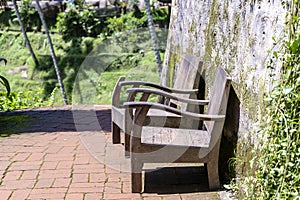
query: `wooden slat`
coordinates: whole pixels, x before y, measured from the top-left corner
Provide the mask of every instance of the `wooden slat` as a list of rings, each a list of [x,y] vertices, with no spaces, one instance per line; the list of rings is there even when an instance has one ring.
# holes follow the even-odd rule
[[[175,108],[161,104],[157,103],[146,102],[140,101],[142,102],[125,102],[123,106],[127,108],[136,108],[147,107],[153,109],[157,109],[161,110],[178,115],[192,119],[208,121],[224,121],[225,117],[225,115],[216,115],[198,114],[199,113],[181,111]]]
[[[150,109],[147,115],[149,117],[148,121],[150,121],[146,124],[153,126],[159,126],[176,127],[176,124],[180,125],[181,116],[169,112],[163,111],[165,110]],[[123,123],[126,123],[124,117],[125,119],[125,110],[124,108],[120,108],[113,106],[112,107],[112,112],[111,110],[112,116],[112,122],[114,122],[120,129],[125,130],[125,124]]]
[[[172,88],[165,86],[150,82],[140,81],[122,81],[118,83],[120,84],[118,85],[123,86],[127,86],[129,85],[135,87],[146,86],[157,89],[167,92],[171,93],[186,94],[194,94],[198,92],[198,89],[188,89]]]
[[[123,130],[124,130],[124,117],[125,109],[114,107],[116,106],[112,106],[112,112],[111,110],[112,116],[112,121],[117,125]]]
[[[179,117],[180,115],[175,114],[161,110],[155,109],[150,109],[148,113],[147,112],[147,116],[157,116],[161,117],[168,116]],[[112,112],[114,113],[113,118],[114,116],[114,119],[118,117],[115,115],[119,115],[124,116],[125,110],[124,108],[119,108],[112,106]]]
[[[119,107],[120,105],[120,101],[121,85],[120,87],[119,83],[125,80],[125,77],[121,76],[117,82],[114,88],[112,99],[112,105],[116,107]]]
[[[173,102],[176,104],[186,103],[190,104],[199,105],[207,105],[209,104],[209,100],[202,100],[186,98],[181,97],[177,94],[175,95],[171,93],[165,92],[160,90],[147,88],[130,88],[125,91],[131,94],[136,95],[136,93],[147,93],[159,95],[164,96],[164,97],[172,99],[172,103]]]
[[[141,139],[141,143],[147,144],[160,145],[180,146],[197,147],[209,147],[210,137],[209,133],[207,131],[190,129],[186,129],[163,128],[146,126],[144,127],[143,127]]]

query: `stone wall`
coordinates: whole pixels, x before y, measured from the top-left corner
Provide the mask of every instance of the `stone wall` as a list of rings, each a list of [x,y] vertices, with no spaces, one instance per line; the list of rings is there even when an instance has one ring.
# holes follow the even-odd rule
[[[172,9],[167,49],[165,59],[165,66],[169,66],[163,69],[163,83],[167,85],[172,85],[172,79],[176,66],[173,64],[179,61],[182,54],[187,53],[198,56],[203,60],[205,69],[205,77],[208,90],[214,79],[214,74],[218,66],[223,66],[233,78],[233,87],[240,102],[239,131],[238,135],[246,138],[259,127],[257,124],[263,115],[261,108],[263,101],[263,94],[271,85],[271,81],[268,74],[267,64],[273,50],[279,47],[278,41],[283,39],[284,35],[284,25],[287,8],[278,0],[250,0],[246,1],[234,0],[173,0],[172,5]]]

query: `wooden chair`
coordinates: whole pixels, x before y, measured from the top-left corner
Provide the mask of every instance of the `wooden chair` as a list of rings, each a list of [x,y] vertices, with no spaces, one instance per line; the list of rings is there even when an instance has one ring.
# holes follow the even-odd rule
[[[218,161],[219,155],[220,141],[224,124],[228,98],[230,89],[231,79],[223,68],[218,68],[216,76],[209,101],[202,101],[202,104],[207,104],[206,114],[200,114],[196,112],[190,112],[181,110],[162,104],[143,101],[141,102],[127,102],[123,104],[127,108],[135,109],[134,119],[134,123],[131,134],[130,148],[132,184],[132,192],[142,192],[142,168],[144,163],[205,163],[208,174],[209,187],[211,190],[219,188]],[[184,124],[179,125],[175,123],[177,127],[165,127],[149,126],[147,122],[149,118],[148,113],[149,109],[158,109],[163,111],[172,113],[190,120],[204,121],[204,129],[188,128],[184,127]],[[168,95],[169,98],[173,98],[179,101],[189,101],[193,104],[192,100],[185,100],[164,92],[149,89],[133,88],[128,90],[129,93],[134,93],[143,92],[142,99],[146,100],[152,92],[161,95]],[[166,124],[172,124],[172,120],[167,117],[166,121],[170,121]],[[194,103],[200,103],[200,101]]]
[[[188,98],[192,98],[196,99],[204,96],[204,94],[198,94],[198,88],[200,84],[200,75],[202,67],[202,63],[199,58],[191,55],[184,55],[179,66],[178,65],[177,72],[178,76],[175,77],[174,83],[174,87],[172,88],[167,87],[153,83],[149,82],[137,81],[125,81],[125,77],[120,77],[119,80],[115,86],[112,98],[112,140],[114,144],[120,143],[120,130],[123,130],[125,133],[125,152],[129,152],[129,135],[132,125],[132,118],[133,112],[129,109],[124,109],[120,99],[122,88],[126,86],[137,87],[145,86],[147,87],[154,88],[170,93],[174,93],[179,97]],[[156,122],[160,123],[162,116],[167,114],[158,110],[150,110],[149,113],[153,126]],[[126,101],[133,101],[136,95],[129,95]],[[187,105],[182,104],[181,107],[185,109],[190,109]],[[174,102],[165,100],[165,102],[172,103],[174,104]],[[169,113],[170,117],[171,117],[176,115]],[[128,153],[125,154],[129,155]]]

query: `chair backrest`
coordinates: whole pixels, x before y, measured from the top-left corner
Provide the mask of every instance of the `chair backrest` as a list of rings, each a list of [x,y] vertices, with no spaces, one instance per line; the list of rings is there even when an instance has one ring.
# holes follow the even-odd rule
[[[180,63],[176,70],[174,82],[173,87],[175,89],[189,90],[194,89],[199,89],[200,81],[202,70],[203,63],[204,62],[200,61],[200,58],[192,55],[186,54],[181,58],[181,59]],[[181,110],[185,111],[190,110],[194,110],[194,108],[189,107],[192,105],[188,105],[185,103],[180,103],[176,101],[170,101],[175,104],[180,106]],[[176,94],[177,96],[185,98],[191,98],[196,99],[198,95],[194,94]]]
[[[228,101],[231,82],[231,79],[223,68],[219,67],[217,70],[216,77],[212,88],[210,97],[210,101],[208,105],[206,113],[209,115],[225,115],[226,113],[227,105]],[[221,135],[225,119],[224,120],[218,121],[205,121],[205,126],[209,133],[214,134],[212,133],[217,133],[217,135],[212,135],[212,140],[219,138],[217,137]]]
[[[201,71],[202,69],[203,62],[200,61],[200,58],[195,56],[186,54],[181,59],[180,65],[178,66],[176,70],[173,88],[178,89],[197,89],[199,85]]]

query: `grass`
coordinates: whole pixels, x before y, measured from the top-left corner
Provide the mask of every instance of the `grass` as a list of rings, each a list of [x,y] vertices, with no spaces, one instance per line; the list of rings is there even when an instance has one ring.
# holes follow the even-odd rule
[[[159,83],[159,76],[157,72],[156,64],[152,64],[152,63],[150,59],[154,59],[154,53],[150,53],[145,55],[144,61],[150,62],[151,64],[145,64],[143,61],[139,66],[128,69],[124,69],[116,70],[111,71],[108,69],[102,72],[97,73],[92,69],[79,71],[74,87],[72,95],[73,103],[76,104],[91,104],[95,103],[100,104],[111,104],[111,99],[115,84],[118,80],[120,76],[125,76],[127,80],[133,80],[148,81],[152,82]],[[123,96],[120,98],[125,99],[126,94],[123,92]]]

